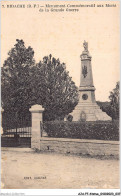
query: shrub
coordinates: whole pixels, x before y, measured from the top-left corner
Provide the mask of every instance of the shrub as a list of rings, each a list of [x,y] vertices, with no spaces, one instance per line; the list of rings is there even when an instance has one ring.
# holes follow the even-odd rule
[[[72,122],[73,118],[73,116],[69,114],[67,117],[67,121]]]
[[[111,122],[100,121],[92,122],[74,122],[65,121],[67,122],[61,121],[52,121],[48,122],[45,122],[44,125],[45,132],[47,133],[49,137],[65,138],[69,138],[86,139],[90,139],[107,140],[119,140],[119,124],[116,122],[111,121]]]

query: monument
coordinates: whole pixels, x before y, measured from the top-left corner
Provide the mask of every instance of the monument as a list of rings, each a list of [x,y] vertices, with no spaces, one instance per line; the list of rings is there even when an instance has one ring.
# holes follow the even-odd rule
[[[82,120],[91,121],[99,121],[97,120],[106,121],[111,120],[111,116],[110,118],[105,112],[103,112],[97,104],[95,98],[95,88],[93,83],[93,79],[91,61],[91,57],[88,50],[88,43],[85,41],[84,40],[83,47],[84,45],[84,50],[80,56],[81,60],[81,74],[80,79],[79,96],[79,100],[78,104],[75,108],[71,114],[73,117],[73,121],[78,121]]]

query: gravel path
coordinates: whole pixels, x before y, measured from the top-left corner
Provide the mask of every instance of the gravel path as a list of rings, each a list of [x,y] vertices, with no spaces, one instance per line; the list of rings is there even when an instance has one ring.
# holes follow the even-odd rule
[[[96,188],[102,189],[119,188],[119,160],[109,159],[111,160],[102,160],[94,158],[82,157],[69,155],[53,154],[45,154],[37,153],[25,150],[24,149],[16,151],[9,148],[9,151],[3,150],[1,155],[2,159],[2,175],[1,177],[3,189],[50,189],[70,189],[93,188],[98,189]]]

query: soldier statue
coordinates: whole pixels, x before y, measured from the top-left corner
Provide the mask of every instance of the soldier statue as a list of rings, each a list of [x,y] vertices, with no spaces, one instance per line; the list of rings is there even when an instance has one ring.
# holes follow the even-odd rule
[[[87,42],[84,40],[83,46],[86,52],[87,50],[88,52],[88,42]]]

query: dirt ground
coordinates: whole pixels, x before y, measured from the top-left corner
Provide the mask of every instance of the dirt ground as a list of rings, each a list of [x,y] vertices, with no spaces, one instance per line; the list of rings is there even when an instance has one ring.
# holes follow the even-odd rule
[[[25,149],[19,149],[18,151],[11,148],[8,150],[2,150],[1,156],[2,160],[2,176],[1,174],[2,188],[5,189],[83,189],[87,188],[104,189],[111,189],[109,188],[118,189],[119,187],[119,160],[111,159],[104,159],[84,157],[76,156],[72,155],[52,154],[36,153],[32,151]]]

